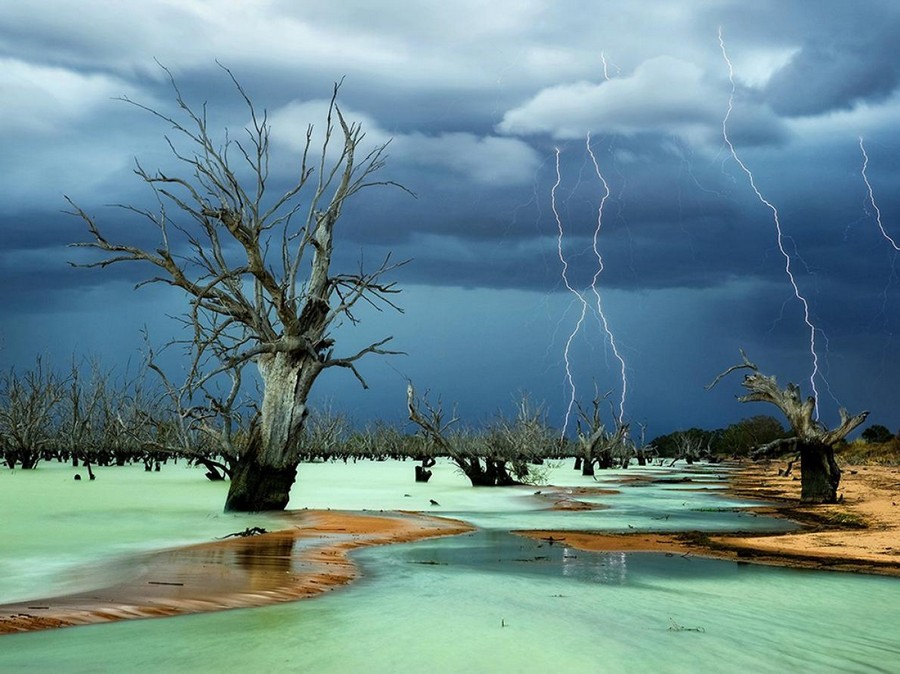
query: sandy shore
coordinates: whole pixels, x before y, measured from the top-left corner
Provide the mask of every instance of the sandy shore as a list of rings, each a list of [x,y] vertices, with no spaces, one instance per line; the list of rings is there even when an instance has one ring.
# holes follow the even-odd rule
[[[839,570],[900,576],[900,468],[879,466],[845,466],[840,492],[844,502],[833,505],[805,506],[799,504],[800,482],[798,477],[782,477],[778,475],[779,464],[749,464],[732,474],[729,491],[738,497],[768,500],[774,505],[755,508],[758,512],[790,519],[804,525],[801,532],[764,535],[739,533],[726,535],[706,534],[697,532],[616,534],[552,531],[525,531],[516,533],[590,551],[640,551],[684,554],[793,567]]]
[[[430,537],[460,534],[473,530],[470,525],[459,521],[406,512],[370,514],[333,511],[300,511],[286,515],[287,529],[244,538],[231,538],[139,556],[124,562],[132,571],[128,580],[87,592],[0,606],[0,634],[138,618],[178,615],[234,608],[260,606],[312,596],[348,583],[359,574],[346,552],[359,547],[412,541]]]

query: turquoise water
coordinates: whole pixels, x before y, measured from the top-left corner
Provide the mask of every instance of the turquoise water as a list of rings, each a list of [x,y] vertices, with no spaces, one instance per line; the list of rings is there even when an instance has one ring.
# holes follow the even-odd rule
[[[535,508],[534,490],[474,490],[447,466],[440,466],[431,485],[414,485],[411,463],[321,464],[305,467],[291,506],[390,508],[433,497],[442,505],[428,507],[491,525],[470,535],[358,551],[363,577],[354,584],[315,599],[270,607],[173,618],[135,621],[0,637],[0,671],[63,672],[215,672],[247,671],[366,672],[551,672],[563,668],[575,672],[900,672],[900,583],[895,579],[848,574],[781,569],[663,554],[589,553],[510,535],[502,527],[535,528],[535,521],[587,516],[600,528],[608,517],[638,528],[660,529],[656,513],[672,508],[668,522],[708,520],[711,529],[718,518],[760,527],[772,521],[715,509],[740,506],[709,491],[681,492],[682,485],[626,487],[620,494],[598,497],[610,508],[582,513],[549,513]],[[203,484],[201,474],[163,474],[155,484],[159,514],[130,503],[149,476],[135,474],[132,488],[116,494],[123,507],[103,511],[99,488],[92,517],[104,520],[103,531],[128,539],[127,548],[142,547],[140,529],[145,518],[151,542],[181,538],[202,539],[223,523],[225,529],[243,528],[244,522],[214,520],[211,508],[223,485]],[[24,529],[22,545],[34,559],[54,559],[50,544]],[[112,543],[95,542],[76,553],[76,566],[116,548]],[[586,486],[595,483],[562,465],[554,474],[554,483]],[[78,540],[78,516],[57,542],[62,553],[68,540]],[[27,510],[32,525],[43,521],[40,499]],[[0,504],[10,501],[8,474],[0,477]],[[35,578],[20,575],[15,583],[21,593]],[[179,532],[179,525],[199,526]]]

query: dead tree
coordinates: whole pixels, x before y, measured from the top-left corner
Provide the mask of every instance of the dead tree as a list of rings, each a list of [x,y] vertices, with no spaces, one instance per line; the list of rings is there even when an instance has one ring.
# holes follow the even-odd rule
[[[73,214],[85,222],[92,240],[74,245],[103,253],[103,259],[78,266],[101,268],[121,262],[138,262],[154,271],[144,283],[158,282],[183,290],[190,305],[184,320],[191,332],[192,371],[203,374],[194,378],[196,383],[224,375],[247,362],[255,363],[262,381],[262,399],[256,433],[236,464],[225,506],[226,511],[284,510],[297,472],[298,454],[310,391],[321,372],[334,367],[349,369],[365,388],[366,384],[355,364],[367,354],[387,354],[388,336],[348,355],[336,356],[331,329],[345,321],[356,323],[355,308],[360,299],[377,307],[397,307],[390,299],[399,289],[381,279],[397,266],[388,256],[375,270],[336,274],[331,270],[335,227],[348,201],[369,186],[397,184],[373,179],[385,160],[385,144],[364,154],[362,127],[345,119],[335,101],[340,87],[336,84],[327,109],[322,144],[314,148],[313,126],[308,127],[296,179],[286,191],[272,195],[269,190],[270,128],[265,112],[259,113],[233,74],[223,67],[248,111],[249,122],[241,139],[214,140],[204,110],[187,104],[170,74],[178,111],[170,115],[123,98],[169,125],[175,138],[166,139],[180,172],[147,171],[137,162],[135,173],[151,190],[159,208],[120,206],[129,215],[136,216],[158,232],[158,247],[148,248],[112,242],[93,217],[70,201]]]
[[[801,473],[801,501],[808,503],[833,503],[837,501],[837,491],[841,476],[841,471],[834,457],[834,446],[841,441],[853,430],[866,420],[868,410],[851,417],[846,409],[840,408],[840,425],[831,430],[815,418],[816,401],[812,396],[802,399],[799,387],[791,382],[783,390],[778,387],[775,377],[760,373],[758,367],[748,359],[741,349],[742,363],[729,367],[705,388],[711,389],[724,377],[738,369],[749,369],[751,373],[745,375],[742,385],[749,393],[736,398],[741,402],[767,402],[779,408],[785,416],[793,433],[791,437],[775,440],[764,447],[764,452],[754,453],[756,459],[764,455],[775,456],[790,452],[799,453]]]
[[[587,476],[594,475],[594,468],[605,469],[612,468],[618,459],[620,462],[629,461],[635,452],[634,445],[629,436],[630,429],[628,424],[617,421],[614,430],[608,430],[603,423],[600,411],[601,403],[605,397],[597,395],[593,400],[590,413],[578,405],[579,417],[577,423],[577,438],[580,454],[582,475]]]
[[[111,372],[103,370],[96,359],[89,363],[90,377],[86,380],[78,363],[73,361],[61,405],[62,409],[60,423],[62,431],[61,443],[72,462],[73,467],[77,467],[80,459],[87,471],[90,479],[94,479],[91,463],[102,448],[103,429],[106,416],[114,405],[115,392],[111,384]]]
[[[435,454],[448,457],[468,478],[473,486],[509,486],[523,483],[529,476],[528,462],[539,460],[551,453],[554,442],[548,429],[542,420],[540,409],[531,408],[526,398],[519,405],[516,419],[512,422],[503,419],[483,433],[455,429],[459,420],[455,414],[446,421],[441,404],[433,406],[427,401],[427,395],[420,400],[416,395],[412,383],[407,386],[407,397],[409,417],[433,443]]]
[[[42,359],[38,357],[33,368],[21,374],[12,369],[0,376],[0,443],[5,461],[10,468],[15,468],[17,463],[24,469],[34,469],[44,453],[51,445],[58,434],[59,406],[65,394],[65,381],[42,363]]]
[[[646,466],[648,462],[659,454],[653,445],[646,442],[646,424],[639,424],[640,428],[640,442],[635,444],[634,449],[635,457],[639,466]],[[628,467],[626,462],[622,467]]]
[[[301,457],[305,460],[310,460],[316,458],[332,458],[337,456],[345,446],[350,432],[350,420],[344,415],[325,406],[310,413],[309,419],[305,425],[303,436],[301,440]]]
[[[691,465],[705,455],[710,456],[710,444],[711,440],[709,436],[705,438],[701,435],[687,431],[679,431],[673,434],[673,440],[676,450],[676,454],[669,465],[671,467],[675,465],[679,459],[683,460],[689,465]]]
[[[141,423],[121,421],[123,429],[132,436],[144,451],[154,454],[184,456],[191,462],[201,465],[207,470],[205,475],[211,482],[233,477],[239,458],[248,450],[258,433],[257,423],[258,408],[253,401],[239,400],[243,381],[243,371],[247,361],[239,363],[227,371],[228,381],[224,390],[214,389],[210,382],[194,367],[177,387],[158,364],[147,339],[146,367],[156,374],[162,389],[154,402],[136,411]]]

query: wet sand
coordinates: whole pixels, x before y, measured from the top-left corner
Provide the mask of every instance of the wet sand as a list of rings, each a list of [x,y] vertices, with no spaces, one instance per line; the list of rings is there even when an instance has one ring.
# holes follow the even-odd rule
[[[732,474],[728,491],[738,497],[765,500],[773,504],[754,508],[756,512],[790,519],[804,525],[801,532],[770,534],[748,533],[710,534],[694,532],[620,534],[534,530],[515,532],[522,535],[590,551],[661,552],[670,554],[691,555],[800,568],[813,568],[900,576],[900,468],[880,466],[845,466],[839,495],[843,495],[843,502],[835,505],[806,506],[799,503],[800,491],[799,476],[781,477],[777,472],[784,465],[773,462],[769,464],[748,464]]]
[[[348,583],[360,573],[347,555],[348,551],[361,547],[406,542],[432,537],[466,533],[474,528],[464,522],[415,513],[399,512],[372,514],[332,511],[299,511],[285,514],[286,529],[254,536],[238,537],[142,555],[119,561],[116,575],[128,578],[106,586],[99,580],[100,589],[64,596],[0,605],[0,634],[97,623],[128,619],[178,615],[266,605],[313,596]],[[102,578],[103,568],[96,572]]]

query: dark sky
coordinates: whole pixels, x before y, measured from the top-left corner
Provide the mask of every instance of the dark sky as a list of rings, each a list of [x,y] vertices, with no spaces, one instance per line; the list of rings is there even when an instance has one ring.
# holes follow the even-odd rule
[[[449,402],[472,424],[508,410],[523,391],[545,404],[552,423],[561,426],[571,395],[564,359],[567,342],[576,398],[587,403],[597,388],[617,404],[623,392],[619,361],[596,313],[593,277],[627,377],[624,416],[653,435],[691,426],[715,427],[776,409],[736,403],[739,375],[708,393],[703,387],[745,351],[763,370],[811,391],[814,336],[821,419],[834,425],[839,405],[873,412],[870,421],[899,429],[900,274],[895,241],[900,242],[900,7],[894,0],[612,2],[512,0],[443,2],[142,0],[117,13],[100,0],[0,4],[0,367],[27,367],[39,353],[63,368],[74,356],[98,356],[109,366],[139,363],[144,325],[156,345],[180,336],[181,296],[158,287],[134,288],[148,270],[123,266],[100,271],[69,268],[67,260],[84,259],[65,245],[87,237],[79,221],[63,214],[67,194],[120,239],[155,248],[157,233],[127,220],[110,203],[148,204],[151,196],[132,172],[136,158],[149,168],[170,166],[164,123],[116,99],[125,96],[165,112],[173,111],[172,91],[157,61],[170,69],[189,103],[207,105],[211,126],[238,132],[249,119],[218,61],[231,69],[272,124],[274,186],[289,181],[308,123],[319,123],[333,82],[344,77],[340,102],[348,118],[362,122],[372,144],[393,139],[383,177],[401,182],[418,196],[388,189],[363,193],[339,224],[339,268],[391,252],[410,263],[396,273],[405,314],[369,312],[337,334],[348,352],[388,334],[407,355],[360,363],[371,389],[363,392],[349,372],[329,370],[318,383],[314,398],[359,420],[404,418],[405,377]],[[758,198],[727,144],[723,130],[777,216],[796,283],[808,306],[812,332],[787,277],[772,210]],[[719,41],[719,29],[733,69],[733,84]],[[572,293],[563,281],[560,254],[566,260]],[[168,368],[182,367],[176,353],[168,353]],[[582,323],[579,292],[590,305]]]

